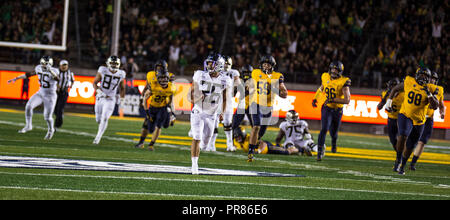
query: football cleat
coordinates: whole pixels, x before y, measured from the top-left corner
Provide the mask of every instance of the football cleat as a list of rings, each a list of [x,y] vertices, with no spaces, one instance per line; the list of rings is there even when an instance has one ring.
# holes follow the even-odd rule
[[[399,169],[398,174],[401,175],[405,175],[405,171],[404,167],[401,166]]]
[[[337,153],[337,147],[333,146],[332,145],[332,150],[331,148],[332,153]]]
[[[254,162],[255,158],[254,160],[254,154],[249,153],[248,156],[247,162]]]
[[[231,152],[235,152],[236,151],[236,147],[232,146],[231,147],[227,147],[226,151]]]
[[[192,173],[192,175],[199,175],[198,166],[196,165],[192,165],[191,171]]]
[[[409,170],[414,171],[416,171],[415,164],[410,164]]]
[[[400,162],[399,162],[396,160],[393,167],[393,172],[399,172],[399,170]]]
[[[144,143],[139,143],[137,144],[133,147],[143,149],[144,147]]]
[[[49,130],[44,138],[44,140],[51,140],[54,134],[54,130]]]
[[[317,160],[318,161],[322,161],[322,160],[325,155],[326,147],[324,144],[321,149],[318,149]]]
[[[30,127],[26,127],[22,128],[22,129],[18,131],[18,133],[22,133],[23,135],[23,133],[27,133],[27,132],[32,130],[32,128]]]
[[[93,144],[98,145],[100,142],[101,138],[95,138],[93,142]]]

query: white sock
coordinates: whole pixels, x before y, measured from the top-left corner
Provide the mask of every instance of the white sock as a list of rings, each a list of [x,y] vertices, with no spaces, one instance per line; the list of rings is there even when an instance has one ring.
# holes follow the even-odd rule
[[[106,129],[108,125],[108,120],[101,120],[99,125],[98,132],[96,138],[96,139],[100,139],[103,135],[106,130]]]
[[[48,126],[48,130],[50,131],[54,131],[54,121],[52,117],[50,117],[50,118],[46,120]]]
[[[227,142],[227,147],[232,146],[233,146],[232,133],[232,131],[230,130],[228,131],[224,131],[226,136]]]
[[[215,145],[218,134],[216,133],[215,132],[211,138],[210,142],[209,143],[209,149],[213,151],[216,151],[216,149]]]
[[[194,166],[197,167],[198,167],[198,161],[199,157],[191,157],[192,164],[193,168]]]
[[[31,128],[32,126],[32,125],[33,109],[26,109],[25,115],[26,123],[25,127],[27,128]]]

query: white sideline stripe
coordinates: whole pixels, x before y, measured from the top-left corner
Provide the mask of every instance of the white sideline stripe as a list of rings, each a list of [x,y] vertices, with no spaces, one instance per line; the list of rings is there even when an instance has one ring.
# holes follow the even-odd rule
[[[285,165],[290,165],[296,167],[303,167],[307,169],[333,170],[338,172],[342,170],[335,168],[330,168],[322,166],[309,165],[294,163],[286,161],[275,160],[271,160],[264,158],[258,158],[258,160],[269,162],[276,162]],[[424,184],[424,182],[417,182],[412,180],[400,178],[389,176],[379,176],[372,174],[366,174],[367,177],[378,179],[382,179],[389,180],[393,182],[415,184]],[[58,132],[71,134],[92,137],[94,138],[97,135],[84,132],[77,132],[69,130],[63,129],[58,129]],[[135,141],[129,139],[113,137],[103,136],[103,139],[107,139],[132,143],[135,143]],[[224,156],[240,158],[248,158],[243,155],[235,155],[222,152],[208,152],[218,154]],[[16,126],[25,126],[25,123],[19,123],[7,121],[0,120],[0,124],[4,124]],[[161,144],[159,145],[175,149],[190,151],[190,148],[181,148],[177,146],[166,144]],[[323,188],[319,187],[318,189],[333,190],[341,191],[345,190],[350,191],[352,190],[333,188]],[[346,170],[345,172],[348,174],[355,175],[354,172],[359,173],[359,175],[363,174],[356,171]],[[40,126],[33,126],[33,129],[37,128],[38,129],[46,131],[48,129]],[[404,193],[390,192],[386,192],[380,191],[380,193],[385,193],[402,194]],[[430,195],[433,196],[440,196],[450,198],[450,196],[440,195]],[[410,193],[405,194],[408,195],[420,195],[422,194]],[[365,190],[357,190],[360,192],[372,192]],[[311,188],[306,186],[303,188]],[[296,186],[299,187],[304,187],[302,186]]]
[[[132,192],[110,191],[97,191],[87,190],[69,189],[47,188],[31,187],[9,186],[0,186],[0,189],[6,189],[29,190],[51,191],[64,192],[87,193],[113,194],[135,195],[146,196],[166,196],[179,197],[200,198],[204,198],[204,197],[216,199],[239,199],[243,200],[247,199],[248,200],[285,200],[278,198],[271,198],[249,197],[244,197],[228,196],[206,195],[200,195],[178,194],[154,193],[136,192]]]
[[[187,182],[213,183],[222,184],[246,185],[255,186],[286,188],[308,189],[319,190],[344,191],[369,193],[388,194],[401,195],[422,196],[437,197],[450,198],[450,195],[431,194],[421,193],[395,192],[370,190],[347,189],[343,188],[316,187],[291,185],[270,184],[266,184],[247,182],[220,181],[216,180],[190,179],[179,179],[167,178],[145,177],[135,177],[113,176],[99,176],[81,175],[59,174],[47,174],[39,173],[41,174],[31,173],[18,173],[4,172],[0,172],[0,174],[20,175],[39,176],[69,177],[91,178],[114,179],[124,179],[143,180],[164,181]],[[254,198],[252,197],[238,197],[241,198]],[[271,199],[277,199],[276,197]]]

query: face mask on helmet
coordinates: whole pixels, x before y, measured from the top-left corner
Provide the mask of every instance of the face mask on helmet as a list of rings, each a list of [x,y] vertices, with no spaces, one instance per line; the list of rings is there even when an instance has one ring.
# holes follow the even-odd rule
[[[245,141],[246,134],[245,130],[240,128],[239,126],[238,128],[233,131],[233,137],[237,142],[242,143]]]
[[[169,76],[167,71],[163,70],[159,69],[161,70],[157,70],[157,76],[156,74],[157,80],[157,81],[162,87],[166,87],[168,85],[169,81]]]
[[[431,71],[429,69],[425,68],[423,69],[418,69],[416,72],[416,77],[415,75],[416,82],[420,85],[424,85],[428,83],[431,77]]]
[[[286,115],[286,120],[289,122],[287,123],[294,124],[295,124],[299,118],[299,116],[297,112],[290,110],[292,111],[289,111]]]
[[[115,56],[110,56],[112,57],[109,57],[106,64],[107,64],[108,68],[111,72],[115,72],[119,70],[120,66],[120,62],[119,58]]]
[[[45,56],[40,59],[40,63],[43,69],[46,70],[47,70],[48,67],[52,67],[53,65],[53,59],[49,56]]]
[[[233,64],[232,59],[231,57],[225,57],[225,61],[224,68],[225,71],[229,71],[232,67]]]
[[[276,64],[276,62],[273,56],[263,56],[260,61],[260,67],[262,72],[266,74],[268,74],[272,73]]]
[[[331,63],[329,69],[329,74],[334,78],[336,78],[342,75],[344,68],[343,64],[339,61],[335,61]]]

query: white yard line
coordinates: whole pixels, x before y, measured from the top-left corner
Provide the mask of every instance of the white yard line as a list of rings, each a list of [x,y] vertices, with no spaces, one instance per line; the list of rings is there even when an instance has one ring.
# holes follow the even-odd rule
[[[367,173],[362,173],[358,171],[346,170],[341,170],[337,168],[329,168],[321,165],[317,165],[304,164],[286,161],[276,160],[272,160],[265,158],[258,158],[258,160],[286,165],[308,169],[327,170],[339,172],[356,176],[361,176],[390,181],[408,184],[427,185],[433,185],[428,182],[423,182],[415,181],[403,178],[398,178],[390,176],[381,176],[373,174]],[[361,190],[353,189],[321,187],[297,186],[291,186],[268,184],[259,184],[263,186],[286,187],[290,188],[311,189],[331,190],[336,191],[349,191],[354,192],[377,193],[389,194],[425,196],[430,196],[439,197],[450,198],[450,196],[444,195],[413,193],[392,192],[384,191]],[[58,129],[58,132],[76,135],[91,137],[95,138],[95,134],[85,132],[81,132],[73,131],[65,129]],[[130,139],[114,137],[104,136],[103,139],[127,142],[130,143],[134,143],[136,142]],[[246,158],[246,155],[236,155],[223,152],[213,152],[213,153],[229,157],[234,157],[240,159]],[[181,148],[178,146],[166,144],[160,144],[160,146],[182,150],[190,151],[190,148]],[[24,123],[19,123],[7,121],[0,120],[0,124],[5,124],[15,126],[24,126]],[[42,130],[46,130],[48,129],[43,127],[35,126],[32,128]],[[254,183],[231,183],[232,184],[249,184],[254,185]],[[433,187],[442,187],[442,184]],[[387,181],[374,181],[382,183]],[[184,179],[181,181],[185,181]]]
[[[112,179],[123,179],[140,180],[157,181],[180,182],[205,183],[225,184],[229,185],[231,184],[236,185],[257,186],[281,188],[289,188],[302,189],[319,190],[342,191],[367,193],[386,194],[398,195],[419,196],[437,197],[444,198],[450,198],[450,195],[431,194],[423,193],[396,192],[389,191],[367,190],[351,189],[341,188],[319,187],[308,186],[271,184],[267,184],[248,182],[221,181],[217,180],[199,179],[186,179],[168,178],[146,177],[136,177],[114,176],[104,176],[82,175],[61,174],[27,173],[0,172],[0,174],[17,175],[39,176],[62,177],[89,178]],[[245,197],[237,197],[235,198],[248,199],[261,199],[263,198]],[[231,196],[223,196],[223,198],[231,198]],[[45,190],[48,188],[35,188]],[[0,188],[9,187],[7,186],[0,186]],[[192,196],[190,195],[178,195],[181,196]],[[205,197],[214,197],[212,196],[206,195]],[[161,194],[164,195],[173,195],[171,194]],[[195,195],[201,197],[204,195]],[[280,199],[278,198],[270,198],[273,199]],[[91,192],[97,192],[96,190]],[[141,194],[147,194],[146,192]],[[152,193],[148,194],[151,195]]]
[[[0,189],[11,189],[24,190],[47,191],[65,192],[84,193],[97,193],[101,194],[128,195],[151,196],[159,196],[182,197],[186,197],[190,199],[195,198],[204,198],[219,199],[240,200],[285,200],[281,198],[272,198],[250,197],[224,196],[210,195],[195,195],[183,194],[157,193],[135,192],[111,191],[95,191],[89,190],[67,189],[49,188],[31,187],[9,186],[0,186]]]

